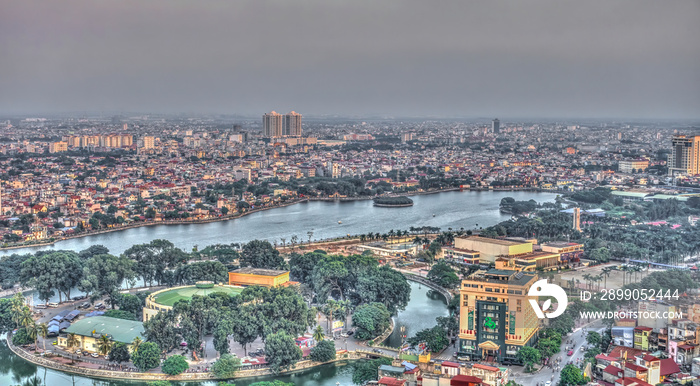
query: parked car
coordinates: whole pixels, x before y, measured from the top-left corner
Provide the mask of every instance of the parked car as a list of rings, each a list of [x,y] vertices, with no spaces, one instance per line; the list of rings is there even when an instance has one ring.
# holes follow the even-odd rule
[[[77,349],[75,352],[75,354],[79,355],[83,353],[82,352],[80,349]]]
[[[48,307],[55,308],[56,308],[60,305],[58,303],[52,302],[50,303],[48,303]]]
[[[86,309],[90,307],[90,303],[89,302],[85,302],[81,304],[79,308],[81,308]]]
[[[33,307],[36,309],[45,309],[48,307],[44,304],[37,304]]]
[[[99,356],[99,354],[97,353],[93,353],[90,355],[94,358],[98,358]]]
[[[347,332],[348,337],[349,336],[352,336],[354,334],[354,330],[351,330]]]
[[[568,356],[572,356],[574,353],[574,351],[573,350],[569,350],[567,353]]]

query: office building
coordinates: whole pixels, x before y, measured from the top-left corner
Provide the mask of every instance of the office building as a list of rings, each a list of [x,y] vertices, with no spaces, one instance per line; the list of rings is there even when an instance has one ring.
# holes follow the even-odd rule
[[[494,134],[498,134],[500,130],[500,122],[497,118],[492,121],[492,131]]]
[[[672,137],[672,150],[668,160],[668,169],[669,175],[685,174],[686,175],[695,175],[700,174],[700,136],[676,135]]]
[[[527,274],[513,270],[490,269],[477,271],[462,282],[460,289],[460,326],[458,356],[467,357],[472,361],[497,361],[501,363],[518,363],[517,354],[522,347],[536,344],[539,320],[528,300],[527,294],[530,288],[538,279],[537,274]]]

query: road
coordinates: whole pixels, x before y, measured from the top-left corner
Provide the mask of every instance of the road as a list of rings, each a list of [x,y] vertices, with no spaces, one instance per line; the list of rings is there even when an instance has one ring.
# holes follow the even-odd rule
[[[547,381],[552,381],[552,384],[557,384],[559,380],[561,368],[570,363],[576,364],[578,358],[582,361],[585,353],[580,347],[587,346],[586,337],[587,332],[594,331],[601,333],[606,329],[601,321],[595,321],[581,328],[578,328],[573,332],[567,336],[562,338],[563,342],[559,353],[553,356],[552,361],[561,360],[560,367],[558,371],[553,370],[545,366],[537,372],[533,374],[524,373],[524,367],[518,366],[511,367],[511,379],[521,384],[536,385],[539,383],[543,384]],[[573,346],[574,354],[572,357],[567,356],[566,346]],[[573,340],[573,344],[567,344],[567,340]]]

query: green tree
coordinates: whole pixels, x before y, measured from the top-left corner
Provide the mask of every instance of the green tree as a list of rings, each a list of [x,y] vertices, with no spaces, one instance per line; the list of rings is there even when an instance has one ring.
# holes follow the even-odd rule
[[[233,316],[229,313],[223,314],[220,320],[217,324],[214,331],[213,338],[213,343],[216,350],[221,355],[229,353],[229,346],[228,337],[233,334],[234,326]]]
[[[369,304],[365,304],[358,307],[352,317],[353,324],[357,327],[356,334],[357,338],[363,340],[371,339],[379,335],[389,327],[391,315],[384,305],[380,303],[371,303]]]
[[[131,348],[132,352],[137,352],[140,347],[140,346],[143,342],[143,341],[139,336],[135,337],[131,344]]]
[[[319,342],[316,346],[311,349],[310,356],[311,359],[318,362],[325,362],[333,360],[336,358],[336,350],[334,341],[330,340],[324,340]]]
[[[244,267],[248,267],[272,269],[284,269],[287,267],[283,257],[279,253],[268,241],[253,240],[244,245],[240,259],[240,265]]]
[[[67,334],[66,345],[69,350],[73,347],[77,347],[80,343],[75,333],[69,333]]]
[[[453,268],[449,266],[446,262],[440,261],[432,266],[428,273],[427,278],[442,287],[447,288],[452,288],[458,284],[460,280]]]
[[[532,372],[534,368],[533,367],[534,364],[539,363],[541,359],[540,352],[536,349],[532,347],[526,346],[520,349],[516,355],[516,359],[521,362],[524,363],[526,372]]]
[[[386,266],[377,267],[375,266],[359,273],[355,290],[357,296],[367,303],[376,302],[384,304],[388,311],[394,316],[398,311],[404,310],[410,299],[411,290],[407,280],[403,274]]]
[[[586,339],[588,343],[592,346],[597,347],[599,347],[602,341],[602,337],[599,333],[594,331],[590,331],[587,335]]]
[[[161,351],[166,352],[178,346],[181,342],[180,337],[175,327],[177,320],[177,316],[172,309],[166,312],[161,311],[144,323],[144,335],[148,341],[157,345]],[[143,346],[144,342],[140,345]]]
[[[325,337],[323,329],[319,324],[314,331],[313,336],[314,339],[318,342],[319,342],[323,341],[324,337]]]
[[[388,358],[378,358],[380,359],[366,360],[353,362],[353,372],[352,379],[353,383],[360,385],[365,384],[367,381],[378,380],[378,368],[382,365],[391,365],[392,360]]]
[[[302,358],[302,350],[295,344],[294,337],[283,331],[279,331],[268,336],[265,345],[266,357],[271,370],[274,374],[278,374],[280,371],[292,368],[296,362]]]
[[[121,319],[130,320],[137,320],[136,315],[135,317],[133,313],[122,310],[107,310],[104,315],[105,316]]]
[[[12,341],[13,345],[18,346],[26,345],[31,343],[33,342],[33,338],[28,334],[27,329],[26,327],[22,327],[16,331],[13,335],[12,337]]]
[[[126,362],[130,361],[130,355],[128,347],[125,343],[117,342],[112,347],[109,353],[109,360],[119,363]]]
[[[101,255],[97,255],[85,261],[83,271],[83,277],[78,286],[78,288],[88,294],[93,301],[104,296],[108,296],[113,309],[117,306],[115,299],[120,296],[119,291],[124,280],[134,277],[133,262],[124,257],[118,257],[107,254]]]
[[[144,302],[136,296],[131,294],[119,294],[118,298],[116,299],[118,307],[122,311],[130,313],[137,318],[142,312],[144,306]]]
[[[164,373],[171,375],[177,375],[183,372],[189,368],[189,365],[184,356],[180,355],[172,355],[165,360],[162,365],[161,368]]]
[[[218,378],[233,378],[235,374],[241,367],[241,362],[239,358],[234,355],[230,354],[223,354],[212,366],[212,371],[216,376]]]
[[[443,350],[449,343],[445,329],[439,326],[435,326],[432,328],[426,329],[419,331],[412,337],[407,340],[412,345],[416,345],[424,342],[429,350],[434,353],[437,353]]]
[[[245,306],[240,308],[239,312],[234,317],[232,333],[234,340],[240,344],[244,349],[244,352],[247,356],[247,344],[254,342],[262,331],[262,321],[259,314],[257,314],[253,308],[249,306]]]
[[[108,355],[111,350],[113,343],[110,337],[106,335],[101,335],[97,340],[98,353],[104,355]]]
[[[70,300],[70,290],[78,284],[81,278],[83,271],[77,254],[71,251],[57,251],[41,254],[37,254],[24,261],[21,265],[21,270],[20,279],[23,283],[34,287],[39,293],[39,299],[46,301],[55,294],[54,290],[58,290],[59,302],[62,301],[63,296]]]
[[[582,372],[579,368],[571,364],[567,364],[561,371],[560,382],[559,384],[562,386],[575,386],[584,384],[585,382]]]
[[[147,371],[160,365],[160,350],[157,344],[150,342],[146,342],[141,344],[138,350],[132,354],[132,361],[137,368],[142,372]]]

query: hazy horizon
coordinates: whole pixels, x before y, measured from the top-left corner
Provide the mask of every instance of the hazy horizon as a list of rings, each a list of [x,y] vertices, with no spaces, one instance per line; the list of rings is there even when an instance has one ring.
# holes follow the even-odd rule
[[[335,1],[310,0],[293,2],[274,0],[225,2],[139,1],[102,2],[71,0],[58,3],[28,1],[6,3],[0,16],[0,90],[0,115],[83,114],[127,114],[236,115],[254,118],[272,110],[283,112],[294,110],[308,117],[448,119],[540,119],[696,120],[700,116],[700,1],[663,2],[642,0],[599,1],[537,0],[527,1]]]

